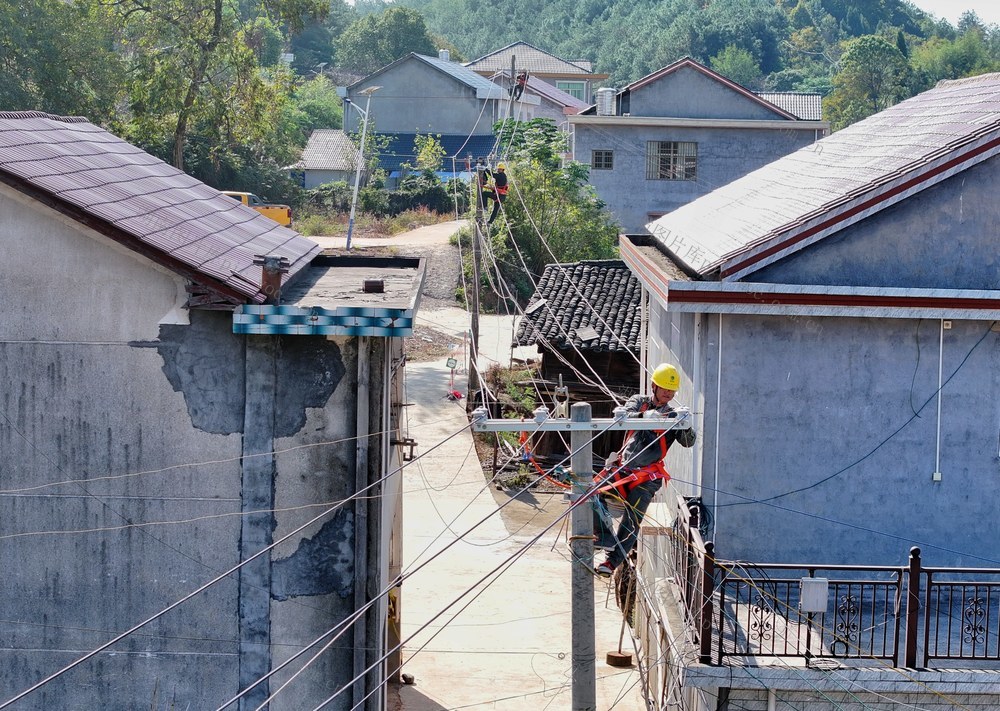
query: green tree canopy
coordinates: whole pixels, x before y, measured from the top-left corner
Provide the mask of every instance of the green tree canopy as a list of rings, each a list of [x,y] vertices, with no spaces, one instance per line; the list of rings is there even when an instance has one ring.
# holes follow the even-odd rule
[[[826,104],[833,127],[838,128],[880,111],[897,102],[906,94],[909,67],[905,58],[894,44],[879,36],[867,35],[849,42],[841,61],[841,68],[834,79],[834,92],[829,96]]]
[[[412,52],[434,56],[437,51],[422,16],[412,9],[403,7],[392,7],[382,13],[363,16],[350,25],[340,36],[336,53],[338,66],[365,72],[372,72]]]

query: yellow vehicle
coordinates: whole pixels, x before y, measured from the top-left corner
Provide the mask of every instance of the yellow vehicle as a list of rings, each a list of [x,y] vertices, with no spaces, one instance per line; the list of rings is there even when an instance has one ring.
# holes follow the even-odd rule
[[[282,225],[290,227],[292,223],[292,215],[291,208],[287,205],[266,203],[253,193],[236,191],[222,191],[222,193],[256,210],[265,216]]]

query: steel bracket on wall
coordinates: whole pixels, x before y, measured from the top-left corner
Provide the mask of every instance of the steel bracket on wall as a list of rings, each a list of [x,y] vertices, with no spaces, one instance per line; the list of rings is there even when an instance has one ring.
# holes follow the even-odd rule
[[[414,448],[418,445],[413,438],[408,437],[401,439],[391,439],[390,444],[394,446],[400,446],[406,448],[403,452],[402,457],[403,461],[412,461],[414,458]]]

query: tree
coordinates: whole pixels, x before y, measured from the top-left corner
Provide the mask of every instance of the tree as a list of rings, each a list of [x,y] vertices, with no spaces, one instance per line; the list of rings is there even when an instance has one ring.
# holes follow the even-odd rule
[[[510,145],[507,159],[510,191],[504,205],[505,225],[509,231],[493,230],[492,248],[504,279],[515,286],[519,299],[525,303],[533,291],[533,284],[524,272],[539,276],[547,263],[613,258],[617,253],[618,228],[589,183],[587,166],[572,161],[560,169],[561,156],[565,149],[565,137],[550,119],[536,119],[529,122],[505,121],[494,126],[502,145]]]
[[[418,135],[415,136],[414,142],[416,150],[416,169],[423,171],[437,171],[441,169],[446,152],[440,142],[440,133],[436,136],[430,135]]]
[[[251,28],[255,26],[252,20],[263,15],[299,29],[306,14],[320,15],[326,8],[321,0],[268,0],[267,4],[245,7],[246,18],[221,0],[160,0],[151,4],[141,0],[117,0],[111,5],[115,17],[122,27],[126,54],[132,69],[133,110],[154,115],[154,122],[166,116],[172,117],[172,161],[177,168],[183,169],[185,145],[190,125],[211,112],[231,118],[236,107],[256,113],[264,108],[246,100],[248,88],[263,88],[257,75],[261,54],[253,47]],[[242,94],[230,90],[235,86],[242,86]]]
[[[367,72],[373,71],[413,52],[426,55],[436,55],[436,49],[421,15],[412,9],[401,7],[392,7],[382,13],[363,16],[349,26],[340,36],[336,53],[338,66]]]
[[[901,99],[905,93],[909,67],[905,59],[895,45],[876,35],[867,35],[850,41],[841,60],[841,67],[834,79],[835,90],[826,103],[831,113],[830,119],[835,128],[840,128],[884,109]]]
[[[752,88],[759,88],[761,77],[760,69],[750,52],[732,45],[727,45],[723,51],[711,58],[710,67],[720,74],[745,87]]]

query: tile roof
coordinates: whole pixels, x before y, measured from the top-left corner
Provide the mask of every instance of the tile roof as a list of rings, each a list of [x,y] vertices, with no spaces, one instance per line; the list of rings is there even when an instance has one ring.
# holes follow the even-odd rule
[[[340,129],[316,129],[312,133],[299,161],[292,167],[298,169],[354,171],[357,153],[357,148],[346,133]]]
[[[543,342],[555,348],[569,348],[571,344],[582,350],[637,352],[639,345],[641,284],[622,260],[603,260],[547,265],[537,285],[536,290],[519,324],[515,339],[515,345],[524,346]],[[586,336],[588,326],[596,332],[596,337],[586,340],[580,336],[581,330]]]
[[[1000,152],[1000,73],[987,75],[939,83],[936,87],[809,145],[667,214],[646,226],[659,242],[700,274],[719,274],[722,278],[738,279],[896,203]]]
[[[802,120],[822,121],[822,95],[818,93],[784,92],[756,92],[757,96],[775,105]]]
[[[457,160],[463,160],[471,155],[473,159],[486,158],[494,152],[496,138],[492,135],[441,135],[437,138],[445,152],[443,166],[444,170],[451,170],[453,156]],[[379,135],[389,137],[389,144],[379,152],[380,167],[388,172],[399,170],[403,163],[415,164],[417,151],[415,145],[416,133],[384,133]],[[464,169],[464,163],[459,162],[458,166],[459,170]]]
[[[234,299],[262,302],[265,297],[259,288],[261,268],[253,264],[254,254],[271,254],[286,257],[291,265],[285,281],[304,267],[321,250],[318,245],[149,154],[83,119],[53,116],[37,112],[1,112],[0,117],[0,180],[83,222],[182,275]]]
[[[589,69],[585,69],[578,64],[564,60],[552,54],[524,42],[516,42],[468,63],[465,66],[478,72],[496,72],[510,69],[512,56],[516,57],[517,71],[524,69],[530,73],[541,74],[578,74],[583,75],[591,73]]]

